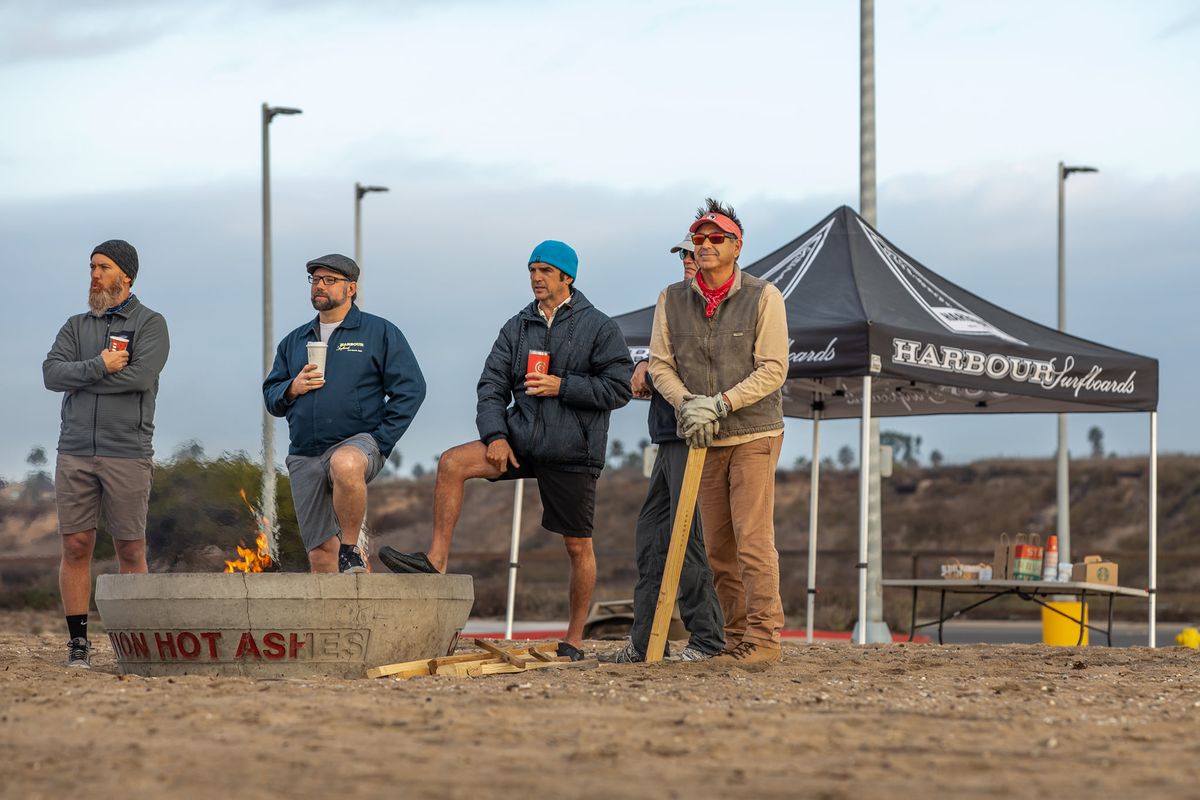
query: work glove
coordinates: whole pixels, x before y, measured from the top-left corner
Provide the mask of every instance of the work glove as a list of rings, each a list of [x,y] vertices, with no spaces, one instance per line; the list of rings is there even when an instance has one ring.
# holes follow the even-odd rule
[[[719,430],[720,424],[716,419],[708,422],[700,423],[684,430],[684,437],[689,448],[706,448],[710,446]]]
[[[686,394],[679,411],[679,417],[682,428],[686,431],[696,425],[715,421],[726,416],[729,410],[719,393],[710,397]]]

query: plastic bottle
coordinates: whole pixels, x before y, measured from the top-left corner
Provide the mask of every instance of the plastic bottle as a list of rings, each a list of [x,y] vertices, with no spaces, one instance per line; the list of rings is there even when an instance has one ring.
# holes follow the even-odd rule
[[[1046,544],[1043,563],[1043,572],[1042,581],[1054,582],[1058,580],[1058,565],[1059,557],[1057,535],[1050,535]]]

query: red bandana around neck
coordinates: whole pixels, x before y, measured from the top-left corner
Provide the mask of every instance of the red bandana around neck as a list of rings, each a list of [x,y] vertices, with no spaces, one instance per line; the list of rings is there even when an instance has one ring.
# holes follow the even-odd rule
[[[727,296],[732,288],[737,271],[721,286],[711,289],[705,284],[701,272],[697,270],[696,277],[697,284],[706,300],[705,314],[707,318],[712,318],[718,306]]]

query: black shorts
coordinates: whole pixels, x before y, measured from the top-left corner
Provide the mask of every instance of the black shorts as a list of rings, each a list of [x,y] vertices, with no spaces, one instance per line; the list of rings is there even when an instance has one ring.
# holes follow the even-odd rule
[[[592,538],[597,476],[585,472],[572,472],[537,464],[533,459],[514,452],[517,461],[522,465],[518,468],[509,466],[507,471],[494,481],[533,479],[537,481],[543,507],[542,528],[567,537]]]

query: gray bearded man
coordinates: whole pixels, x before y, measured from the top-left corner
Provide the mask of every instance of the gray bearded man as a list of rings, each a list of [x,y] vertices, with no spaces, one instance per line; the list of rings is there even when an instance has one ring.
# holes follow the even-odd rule
[[[91,590],[91,564],[99,515],[103,512],[122,573],[147,573],[145,546],[146,521],[151,484],[153,420],[160,373],[168,358],[169,336],[163,316],[143,306],[130,290],[139,271],[137,250],[124,240],[109,240],[95,247],[90,260],[89,311],[70,317],[61,329],[42,366],[46,389],[63,393],[62,418],[56,466],[55,489],[62,548],[60,588],[69,635],[67,667],[90,668],[90,652],[87,621]]]

